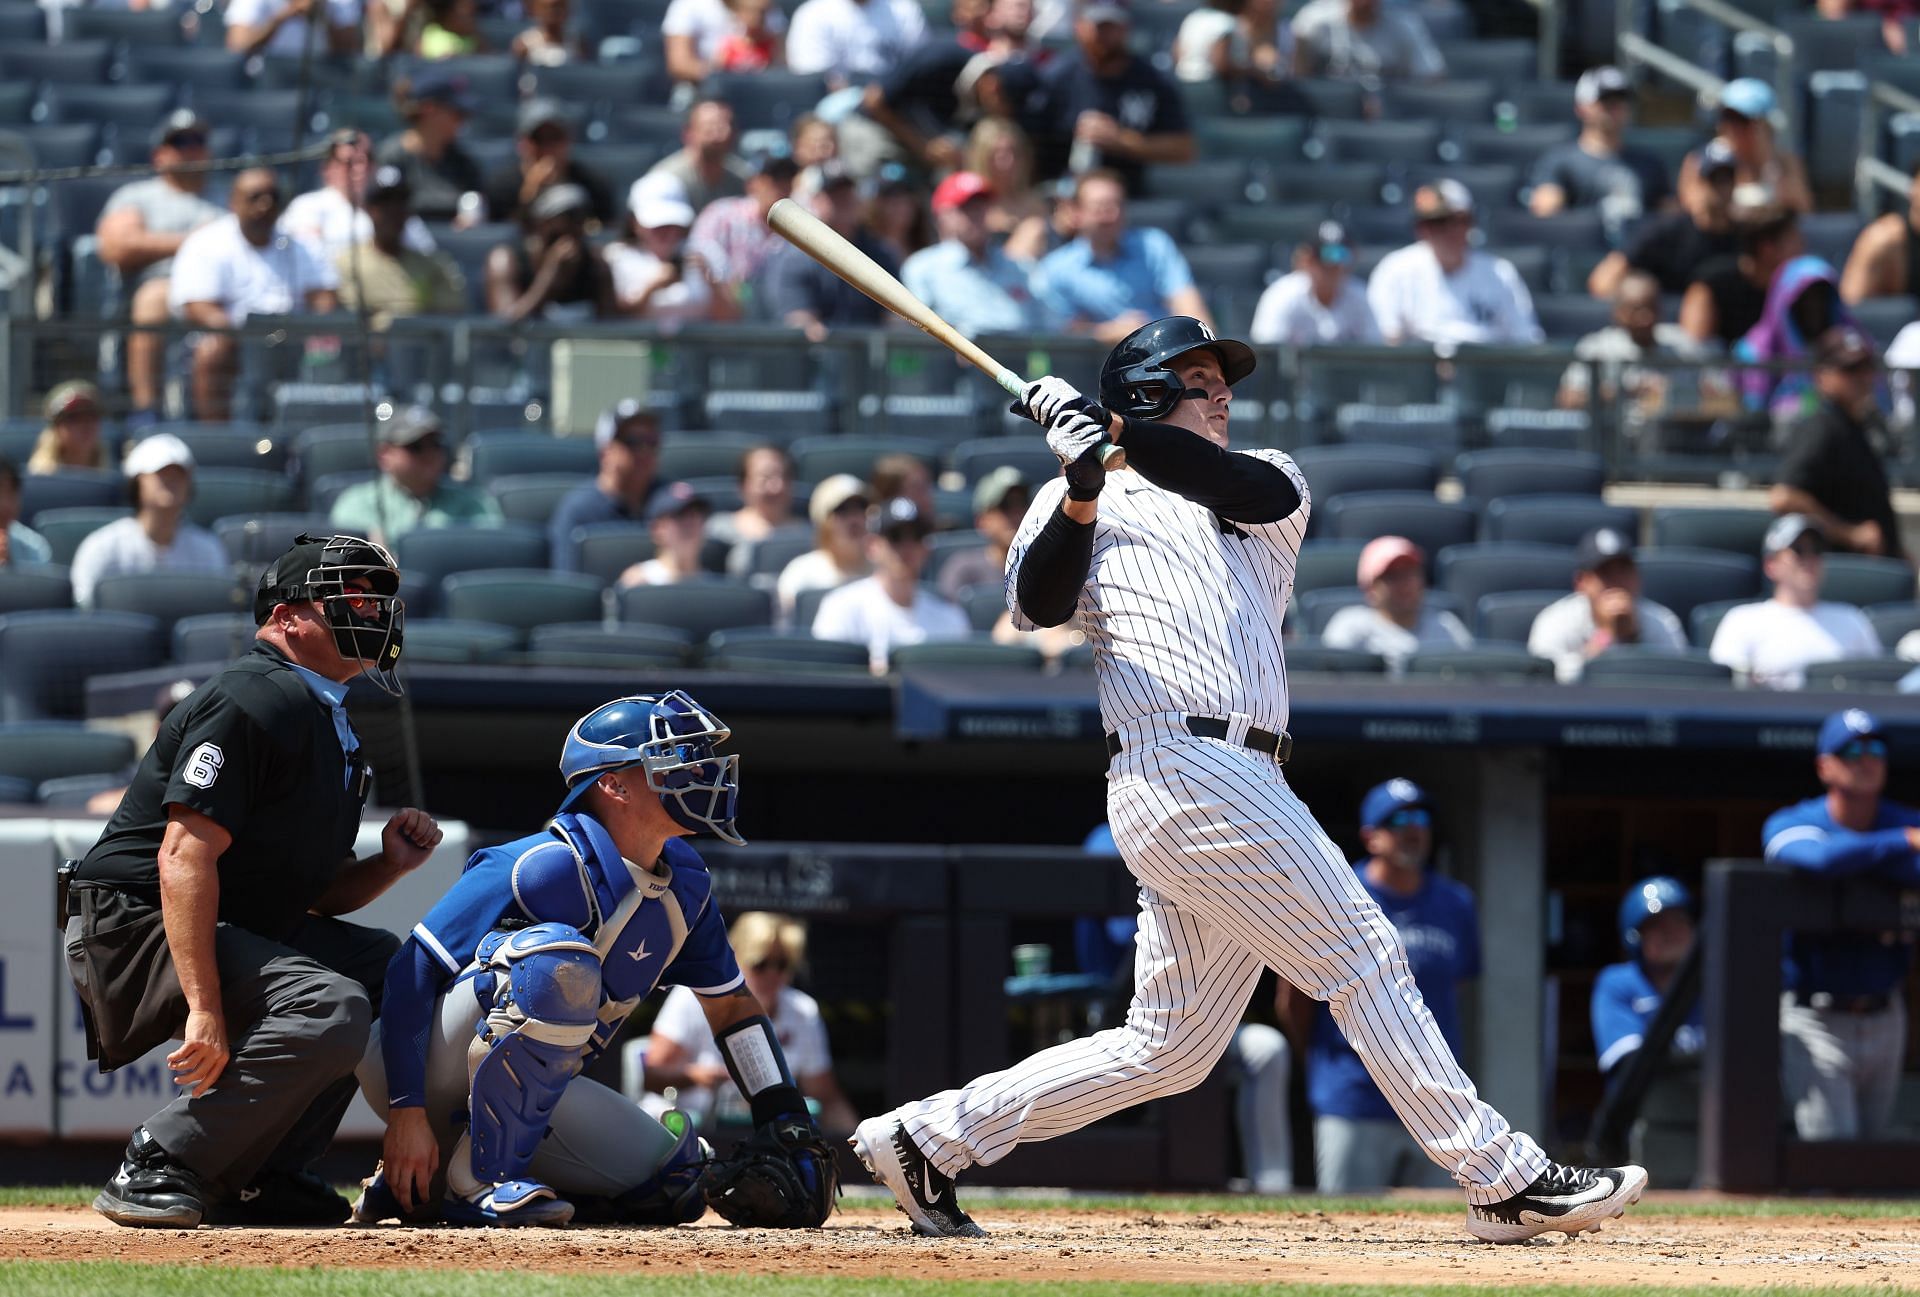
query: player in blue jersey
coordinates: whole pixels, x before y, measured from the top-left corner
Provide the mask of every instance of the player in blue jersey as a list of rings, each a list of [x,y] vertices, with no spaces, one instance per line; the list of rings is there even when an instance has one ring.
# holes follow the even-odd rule
[[[1910,961],[1909,948],[1868,931],[1820,936],[1790,935],[1787,943],[1780,1017],[1783,1086],[1801,1139],[1871,1138],[1886,1128],[1894,1106],[1904,1056],[1905,1012],[1902,990]],[[1819,733],[1816,770],[1825,794],[1782,809],[1767,819],[1763,831],[1766,860],[1832,877],[1871,873],[1909,886],[1920,885],[1920,811],[1882,798],[1888,771],[1886,742],[1875,717],[1858,708],[1828,716]]]
[[[1612,1083],[1624,1074],[1628,1061],[1642,1048],[1645,1035],[1696,940],[1690,892],[1675,878],[1659,876],[1637,882],[1622,900],[1618,917],[1620,937],[1629,959],[1600,970],[1591,998],[1591,1021],[1600,1070]],[[1702,1007],[1697,999],[1685,1023],[1676,1030],[1660,1066],[1642,1096],[1628,1136],[1632,1159],[1660,1183],[1681,1187],[1689,1184],[1697,1173],[1699,1055],[1704,1041]]]
[[[567,736],[559,766],[569,789],[554,818],[539,833],[475,853],[456,883],[415,927],[389,967],[383,1026],[359,1072],[368,1101],[388,1120],[381,1166],[354,1207],[357,1221],[438,1218],[458,1225],[559,1225],[577,1213],[622,1223],[673,1224],[696,1220],[709,1204],[741,1225],[819,1225],[831,1208],[836,1186],[832,1164],[762,1008],[745,988],[705,866],[685,836],[709,832],[736,844],[737,756],[716,754],[731,732],[687,695],[677,692],[615,699],[583,717]],[[733,1079],[750,1104],[757,1131],[736,1154],[715,1163],[687,1125],[664,1126],[615,1091],[581,1076],[644,996],[660,985],[685,985],[697,993]]]
[[[1426,869],[1433,842],[1431,808],[1425,792],[1408,780],[1395,777],[1371,789],[1361,801],[1361,834],[1369,856],[1354,865],[1357,878],[1399,932],[1420,994],[1452,1052],[1461,1051],[1457,986],[1480,975],[1481,959],[1477,911],[1471,892],[1463,885]],[[1335,1022],[1326,1004],[1293,994],[1289,1010],[1312,1012],[1307,1058],[1307,1092],[1313,1112],[1317,1185],[1322,1192],[1373,1192],[1396,1185],[1446,1187],[1453,1183],[1413,1140]]]

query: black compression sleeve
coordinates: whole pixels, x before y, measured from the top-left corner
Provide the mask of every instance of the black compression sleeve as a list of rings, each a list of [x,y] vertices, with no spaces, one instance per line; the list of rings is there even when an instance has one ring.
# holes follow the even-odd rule
[[[1282,469],[1263,460],[1231,452],[1198,435],[1169,425],[1126,417],[1121,442],[1127,456],[1127,465],[1155,484],[1235,522],[1258,524],[1278,521],[1291,515],[1302,503],[1297,488]]]
[[[1093,522],[1079,523],[1057,508],[1024,554],[1016,581],[1016,598],[1020,608],[1036,625],[1052,627],[1065,623],[1072,617],[1090,568],[1095,530]]]

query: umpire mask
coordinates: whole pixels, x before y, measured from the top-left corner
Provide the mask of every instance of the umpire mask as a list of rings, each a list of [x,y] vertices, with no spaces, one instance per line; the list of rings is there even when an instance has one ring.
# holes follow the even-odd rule
[[[335,646],[345,659],[359,662],[362,675],[384,692],[396,697],[402,692],[395,670],[401,655],[404,632],[404,602],[398,597],[399,575],[394,558],[384,547],[360,537],[345,534],[320,537],[303,534],[263,575],[253,603],[256,625],[263,624],[278,603],[313,602],[333,632]]]

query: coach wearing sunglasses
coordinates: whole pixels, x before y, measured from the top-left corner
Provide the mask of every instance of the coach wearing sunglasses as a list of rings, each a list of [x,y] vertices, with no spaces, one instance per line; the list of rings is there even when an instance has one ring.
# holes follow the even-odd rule
[[[1888,1129],[1901,1076],[1906,1034],[1904,988],[1910,961],[1909,947],[1878,933],[1850,932],[1820,936],[1788,934],[1780,1012],[1782,1084],[1801,1140],[1870,1139]],[[1827,717],[1818,735],[1816,771],[1825,793],[1776,812],[1763,825],[1766,860],[1831,877],[1870,873],[1911,887],[1920,882],[1920,812],[1882,797],[1888,776],[1887,743],[1877,719],[1862,709],[1850,708]]]
[[[1455,1055],[1462,1047],[1457,991],[1460,983],[1479,977],[1481,961],[1477,908],[1471,892],[1462,884],[1428,870],[1433,845],[1432,812],[1426,792],[1408,779],[1392,778],[1368,791],[1361,803],[1361,841],[1368,855],[1354,865],[1358,880],[1399,931],[1418,990]],[[1392,1187],[1448,1187],[1452,1183],[1407,1132],[1324,1005],[1287,986],[1281,996],[1282,1016],[1294,1041],[1306,1035],[1307,1093],[1314,1116],[1315,1166],[1319,1191],[1326,1193],[1372,1193]]]

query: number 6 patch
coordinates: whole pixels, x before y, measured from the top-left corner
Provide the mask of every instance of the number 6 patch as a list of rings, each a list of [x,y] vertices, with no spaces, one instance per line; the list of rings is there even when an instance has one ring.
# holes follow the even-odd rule
[[[193,751],[188,760],[187,767],[182,776],[188,783],[204,789],[213,785],[224,762],[224,755],[220,747],[210,742],[204,742]]]

